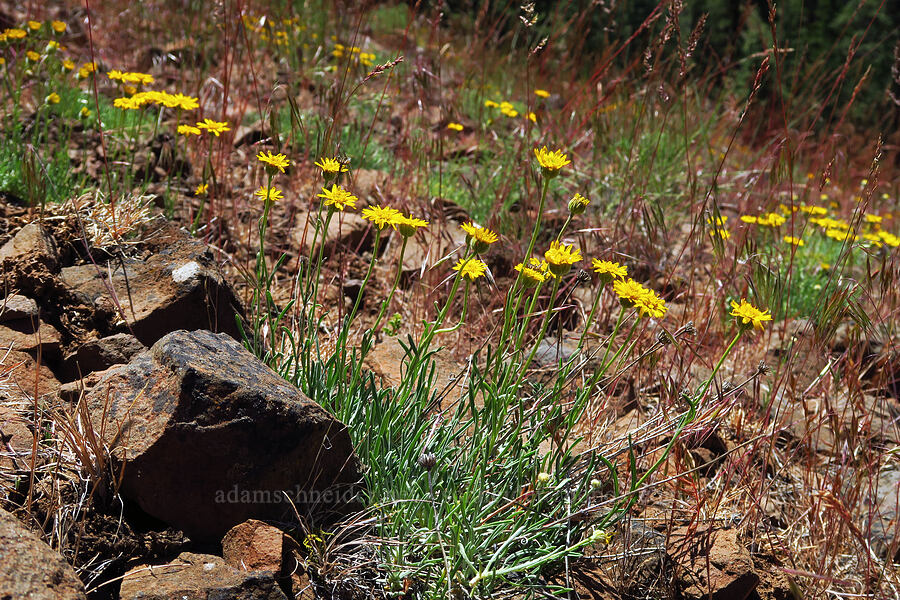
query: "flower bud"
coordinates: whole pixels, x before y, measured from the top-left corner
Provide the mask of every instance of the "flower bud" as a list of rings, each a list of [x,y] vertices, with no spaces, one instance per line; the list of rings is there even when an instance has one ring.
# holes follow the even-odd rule
[[[573,215],[580,215],[584,213],[589,202],[589,199],[583,196],[579,193],[576,193],[574,197],[568,202],[568,210]]]

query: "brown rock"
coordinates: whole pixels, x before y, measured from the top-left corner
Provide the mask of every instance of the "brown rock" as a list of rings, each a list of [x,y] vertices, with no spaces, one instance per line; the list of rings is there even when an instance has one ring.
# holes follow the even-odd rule
[[[274,574],[277,581],[290,597],[306,600],[312,600],[315,596],[308,576],[297,557],[299,546],[292,538],[276,528],[256,520],[249,520],[231,529],[222,540],[223,557],[227,563],[236,568],[246,570],[268,571]]]
[[[33,439],[33,432],[29,427],[27,421],[16,408],[0,404],[0,442],[0,452],[7,453],[11,450],[17,455],[30,455]],[[12,455],[0,457],[0,467],[21,469],[24,465]]]
[[[181,553],[177,559],[165,565],[136,567],[127,573],[122,581],[120,593],[120,600],[211,600],[215,598],[234,600],[288,600],[270,572],[237,570],[218,556],[187,553]]]
[[[222,543],[224,560],[237,569],[264,571],[272,572],[279,584],[289,597],[305,600],[312,600],[315,596],[309,578],[298,557],[299,544],[277,528],[256,520],[250,520],[231,529],[223,539]]]
[[[270,571],[274,573],[281,573],[284,548],[284,533],[280,530],[257,520],[250,520],[232,528],[225,536],[222,541],[223,555],[224,560],[233,567],[245,570],[255,570]]]
[[[102,371],[114,365],[127,363],[133,356],[146,349],[133,335],[125,333],[119,333],[96,340],[92,340],[80,346],[65,357],[62,368],[66,378],[75,379],[95,371]]]
[[[0,598],[7,599],[51,600],[86,599],[84,587],[72,568],[65,560],[10,514],[0,508]]]
[[[240,311],[239,303],[233,291],[219,271],[210,251],[201,244],[191,240],[179,239],[170,246],[155,253],[148,260],[124,259],[124,270],[117,260],[109,265],[113,282],[105,284],[106,270],[89,264],[63,268],[60,277],[81,302],[109,315],[111,330],[130,330],[141,343],[148,346],[167,333],[181,328],[192,329],[205,327],[239,337],[234,315]],[[118,307],[110,292],[110,286],[114,292]]]
[[[672,533],[669,542],[669,553],[678,566],[677,573],[678,583],[683,599],[744,600],[753,593],[760,581],[760,577],[755,571],[749,551],[738,541],[738,529],[714,529],[710,527],[702,527],[697,529],[681,528]]]
[[[52,372],[43,361],[38,365],[34,355],[29,352],[14,350],[8,352],[4,350],[0,357],[5,357],[0,372],[5,372],[9,374],[9,380],[5,389],[0,389],[0,399],[5,397],[11,399],[32,398],[36,395],[40,399],[56,395],[60,388],[60,384]]]
[[[4,299],[0,304],[0,322],[12,321],[20,319],[37,319],[38,315],[38,307],[36,301],[28,297],[17,294],[11,294]]]
[[[40,320],[34,320],[29,317],[0,323],[0,347],[9,348],[11,344],[14,350],[36,353],[39,348],[44,358],[57,359],[61,353],[61,338],[59,332],[51,325]]]
[[[125,463],[121,494],[133,499],[149,514],[183,530],[191,539],[217,541],[233,526],[252,518],[275,521],[295,519],[294,505],[303,517],[322,523],[355,507],[355,485],[360,479],[347,428],[262,363],[229,336],[205,331],[176,331],[164,337],[149,350],[137,356],[127,365],[112,368],[85,398],[98,426],[105,417],[107,425],[103,433],[115,459]]]
[[[0,263],[25,262],[31,268],[40,265],[51,271],[55,271],[59,263],[58,251],[56,243],[52,236],[38,223],[30,223],[22,228],[15,236],[0,248]]]
[[[76,402],[83,393],[86,393],[96,386],[99,382],[106,374],[108,370],[102,371],[95,371],[88,374],[83,377],[73,381],[61,384],[59,388],[59,395],[62,400],[72,403]]]

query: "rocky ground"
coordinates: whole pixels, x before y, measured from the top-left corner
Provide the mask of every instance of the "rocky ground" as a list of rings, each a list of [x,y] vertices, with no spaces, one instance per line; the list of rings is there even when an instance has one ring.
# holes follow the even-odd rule
[[[244,308],[212,250],[160,217],[147,220],[135,242],[114,252],[85,236],[79,211],[64,207],[43,218],[6,204],[1,256],[6,295],[0,318],[4,354],[0,410],[2,504],[1,591],[15,597],[52,598],[311,598],[359,594],[358,580],[349,592],[323,588],[305,567],[315,539],[307,534],[329,527],[359,509],[360,468],[344,426],[242,348],[234,319]],[[585,597],[791,598],[790,585],[776,559],[756,549],[729,523],[654,529],[636,520],[609,546],[598,551],[606,560],[584,559],[562,581]],[[808,418],[811,408],[800,406],[783,418],[785,434],[821,453],[835,453],[841,433]],[[702,481],[712,476],[735,447],[735,441],[718,434],[697,435],[684,441]],[[877,492],[884,518],[873,529],[873,548],[896,548],[890,523],[896,514],[897,482],[884,477]],[[403,349],[388,337],[371,354],[366,364],[387,384],[397,384]],[[866,407],[832,407],[835,411],[864,410],[887,443],[896,443],[891,424],[898,406],[872,395]],[[644,422],[640,403],[621,403],[606,431],[623,440]],[[448,350],[438,357],[443,387],[458,386],[459,363]],[[825,359],[810,351],[793,385],[809,385]],[[776,347],[804,353],[803,326],[795,324]],[[549,338],[537,358],[550,364],[567,345]],[[776,503],[763,508],[775,523],[781,514]],[[642,518],[654,523],[652,500]],[[675,461],[671,473],[684,469],[684,463]],[[62,557],[47,544],[65,549]],[[763,358],[777,359],[777,350]]]

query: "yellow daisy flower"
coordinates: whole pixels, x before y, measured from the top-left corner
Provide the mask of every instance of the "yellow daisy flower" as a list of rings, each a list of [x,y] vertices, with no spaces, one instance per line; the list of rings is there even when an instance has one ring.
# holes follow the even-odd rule
[[[546,261],[541,261],[534,257],[530,257],[529,266],[525,266],[521,263],[515,266],[514,269],[522,274],[522,282],[527,287],[534,287],[553,276],[549,271],[549,267]]]
[[[784,241],[794,246],[800,247],[805,245],[805,241],[800,238],[791,236],[784,236],[783,241]]]
[[[544,257],[548,264],[551,272],[557,276],[561,276],[568,272],[575,263],[583,259],[580,250],[572,246],[564,244],[558,241],[553,241],[549,249],[545,252]]]
[[[268,187],[263,186],[254,192],[254,195],[268,202],[269,201],[275,202],[282,199],[283,195],[281,191],[274,187]]]
[[[227,122],[217,122],[205,117],[204,122],[199,122],[195,125],[201,129],[205,129],[217,137],[222,133],[230,130]]]
[[[429,224],[427,221],[409,216],[402,215],[398,218],[397,223],[398,229],[402,236],[407,238],[413,236],[419,228],[428,226]]]
[[[471,244],[474,250],[477,254],[481,254],[487,251],[489,245],[495,243],[498,239],[497,234],[488,229],[479,226],[472,222],[461,224],[461,228],[467,235],[467,244]]]
[[[622,306],[629,308],[634,307],[643,297],[648,290],[639,283],[629,278],[627,278],[613,281],[613,292],[617,295]]]
[[[645,288],[645,293],[635,305],[639,312],[640,316],[646,317],[659,318],[663,317],[667,311],[667,307],[665,306],[665,302],[655,291]]]
[[[594,258],[592,261],[592,268],[598,274],[600,279],[603,284],[607,284],[615,279],[625,279],[627,276],[627,267],[617,262],[602,260]]]
[[[141,107],[140,103],[133,98],[124,97],[114,99],[113,106],[124,110],[135,110]]]
[[[458,271],[462,277],[474,280],[484,275],[486,268],[486,264],[482,261],[476,258],[470,258],[468,259],[459,259],[453,270]]]
[[[763,321],[772,321],[772,316],[767,310],[763,311],[755,307],[744,299],[741,299],[740,303],[731,300],[731,304],[732,310],[730,315],[736,318],[740,327],[744,329],[754,328],[762,330],[764,327]]]
[[[148,85],[154,83],[154,79],[153,76],[148,74],[135,72],[127,72],[122,74],[121,78],[124,82],[144,85]]]
[[[446,127],[451,130],[455,131],[460,132],[464,130],[464,126],[462,124],[454,122],[449,122]]]
[[[261,152],[257,154],[257,159],[265,164],[267,170],[270,174],[274,174],[274,172],[279,171],[284,174],[285,170],[285,167],[289,166],[290,162],[284,154],[273,154],[269,152]]]
[[[534,92],[538,97],[545,98],[549,98],[550,94],[550,92],[546,90],[542,89],[535,89]]]
[[[208,184],[200,184],[195,188],[194,192],[196,196],[202,196],[207,195],[208,191]]]
[[[57,33],[64,33],[68,25],[64,22],[55,20],[51,22],[52,29]]]
[[[534,153],[537,160],[542,169],[544,176],[550,178],[555,177],[560,169],[572,163],[562,150],[549,151],[545,145],[539,149],[535,148]]]
[[[347,166],[334,158],[322,157],[320,161],[313,163],[321,169],[326,180],[330,180],[340,173],[347,172],[348,170]]]
[[[323,194],[318,194],[317,197],[324,198],[324,205],[342,211],[347,207],[355,209],[358,198],[344,189],[344,188],[338,185],[333,185],[331,191],[323,187]]]
[[[202,132],[198,127],[182,124],[177,127],[177,134],[188,136],[189,135],[195,135],[199,136]]]
[[[388,226],[396,228],[400,221],[402,213],[394,208],[378,206],[370,206],[362,210],[362,218],[372,221],[375,226],[381,231]]]

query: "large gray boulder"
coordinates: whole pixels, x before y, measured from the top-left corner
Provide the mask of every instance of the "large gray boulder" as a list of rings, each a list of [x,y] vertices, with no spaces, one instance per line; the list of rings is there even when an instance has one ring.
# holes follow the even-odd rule
[[[110,369],[86,397],[95,426],[112,448],[113,458],[124,467],[121,494],[136,501],[145,512],[184,531],[191,539],[218,542],[230,528],[249,519],[292,522],[298,514],[315,522],[328,521],[356,508],[355,485],[361,477],[346,427],[266,366],[229,336],[202,331],[170,333],[128,364]]]
[[[62,556],[53,550],[8,512],[0,509],[0,598],[39,600],[85,600],[86,596],[84,586],[71,567]]]

